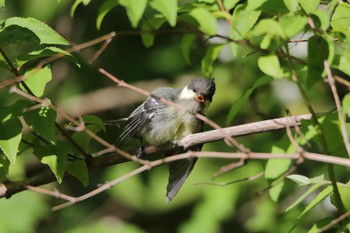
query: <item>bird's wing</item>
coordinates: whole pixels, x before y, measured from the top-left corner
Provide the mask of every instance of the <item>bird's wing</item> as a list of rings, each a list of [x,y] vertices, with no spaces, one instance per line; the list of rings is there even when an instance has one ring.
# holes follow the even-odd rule
[[[118,143],[125,140],[127,141],[129,139],[136,136],[141,136],[139,135],[141,131],[141,130],[151,122],[151,120],[163,103],[162,103],[158,100],[152,97],[149,97],[146,101],[135,109],[122,125],[122,129],[118,140]]]
[[[167,197],[167,202],[169,202],[174,198],[185,181],[190,174],[197,160],[197,158],[189,158],[191,159],[187,159],[170,162],[168,165],[169,167],[169,176],[167,188],[166,199]],[[179,150],[174,150],[168,154],[165,155],[167,156],[186,152],[188,150],[181,149],[177,149]],[[199,145],[191,148],[189,149],[193,150],[200,151],[203,145]]]

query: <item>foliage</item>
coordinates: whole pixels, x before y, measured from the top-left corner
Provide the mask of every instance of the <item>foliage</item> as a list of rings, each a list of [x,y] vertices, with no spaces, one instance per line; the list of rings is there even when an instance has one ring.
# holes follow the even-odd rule
[[[313,119],[304,123],[288,137],[285,132],[276,136],[262,135],[263,142],[255,143],[256,138],[245,138],[239,141],[252,151],[262,150],[272,154],[301,153],[307,151],[338,157],[349,158],[348,143],[349,126],[345,119],[350,118],[350,98],[343,85],[350,76],[350,5],[347,1],[293,0],[216,0],[179,1],[175,0],[106,0],[98,3],[88,0],[77,0],[56,15],[71,15],[72,22],[84,16],[81,11],[95,10],[94,14],[85,16],[87,31],[84,40],[92,39],[107,29],[116,30],[117,52],[107,48],[98,66],[106,66],[125,79],[133,81],[161,76],[174,79],[185,73],[200,73],[207,77],[215,76],[219,88],[213,103],[217,110],[208,116],[223,124],[262,119],[262,115],[281,116],[285,107],[295,114],[301,112],[299,108],[284,105],[281,96],[288,98],[292,93],[277,89],[275,94],[271,94],[272,87],[282,83],[295,87],[302,98],[298,105],[313,114]],[[32,174],[26,175],[27,165],[40,164],[41,172],[50,176],[72,193],[83,193],[74,189],[79,185],[65,177],[73,176],[84,186],[81,190],[94,189],[98,183],[119,177],[136,168],[134,164],[120,164],[111,170],[104,168],[93,178],[91,169],[99,166],[92,163],[94,153],[106,149],[92,138],[95,133],[112,141],[116,140],[106,130],[102,120],[105,113],[99,112],[72,120],[56,105],[73,95],[82,95],[107,85],[97,78],[96,66],[85,62],[92,54],[72,54],[73,37],[66,38],[47,23],[23,12],[11,12],[14,2],[0,0],[0,9],[4,14],[0,28],[0,100],[0,181],[5,184],[13,182],[29,182]],[[89,223],[93,229],[107,231],[117,226],[124,232],[161,231],[175,225],[173,232],[229,232],[229,227],[235,227],[243,232],[259,232],[316,231],[350,210],[349,179],[347,170],[329,164],[325,167],[300,161],[273,158],[265,162],[253,161],[219,178],[226,180],[240,180],[264,171],[264,181],[243,182],[221,188],[204,185],[193,191],[194,186],[188,187],[189,183],[207,181],[223,163],[222,161],[204,162],[195,169],[196,175],[187,182],[174,204],[163,205],[165,182],[164,177],[167,171],[162,167],[154,169],[147,175],[133,177],[104,194],[113,200],[114,206],[119,211],[127,209],[127,216],[117,215],[123,220],[102,224],[106,219]],[[27,230],[35,232],[34,226],[47,213],[47,204],[36,196],[27,196],[31,201],[40,202],[41,213],[25,208]],[[74,207],[75,216],[85,215],[99,204],[91,203],[86,207]],[[333,227],[334,232],[350,231],[350,222],[348,218]],[[250,196],[267,185],[269,197],[263,196],[256,203]],[[21,227],[0,221],[3,232],[24,231]],[[71,232],[80,232],[88,230],[83,220],[81,226],[70,228],[73,224],[60,225],[61,230],[71,228]],[[233,151],[219,142],[205,146],[206,150]],[[295,202],[289,203],[283,214],[277,215],[281,203],[292,195]],[[65,70],[67,84],[58,85],[58,77]],[[64,220],[73,214],[65,210],[56,216]],[[322,208],[330,196],[332,212]],[[14,193],[13,202],[21,203],[21,194]],[[221,58],[228,50],[231,60],[226,62]],[[306,189],[303,193],[295,194],[298,185]],[[315,213],[316,208],[323,209],[325,214]],[[149,216],[141,221],[136,214]],[[165,215],[164,223],[155,218]],[[70,62],[68,66],[63,60],[55,61],[62,57]],[[99,31],[94,31],[92,20]],[[65,64],[63,69],[58,68],[61,63]],[[314,114],[322,110],[328,113]],[[48,227],[44,223],[40,231]],[[337,112],[329,111],[336,106]],[[188,208],[193,212],[182,211]],[[84,28],[82,22],[78,29]],[[277,217],[286,221],[277,221]]]

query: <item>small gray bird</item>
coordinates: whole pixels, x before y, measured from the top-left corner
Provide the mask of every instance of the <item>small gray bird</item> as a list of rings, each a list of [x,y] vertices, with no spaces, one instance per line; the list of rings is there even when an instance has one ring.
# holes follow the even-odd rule
[[[203,122],[194,116],[195,113],[204,114],[210,103],[215,92],[215,86],[214,79],[196,78],[188,83],[184,88],[178,89],[166,87],[160,87],[154,90],[148,98],[139,106],[133,111],[129,117],[119,120],[119,123],[122,122],[122,129],[119,137],[119,141],[127,140],[132,137],[140,139],[141,145],[139,156],[142,157],[144,154],[142,144],[142,139],[150,144],[156,146],[168,143],[175,143],[186,135],[202,131]],[[176,161],[169,163],[169,178],[166,196],[169,203],[175,196],[192,170],[197,159],[192,157],[192,159]],[[166,99],[179,105],[188,111],[183,111],[173,106],[161,102],[160,98]],[[185,152],[185,148],[181,149],[175,149],[165,154],[165,156],[169,156],[180,153]],[[200,151],[202,145],[187,149]]]

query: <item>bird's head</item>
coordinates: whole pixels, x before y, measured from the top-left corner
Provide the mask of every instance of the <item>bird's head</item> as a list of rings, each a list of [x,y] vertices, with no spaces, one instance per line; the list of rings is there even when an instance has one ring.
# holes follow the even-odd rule
[[[196,78],[189,82],[181,91],[179,98],[180,101],[194,101],[201,106],[200,108],[202,109],[208,107],[211,102],[216,89],[214,79],[212,78],[208,79],[204,78]]]

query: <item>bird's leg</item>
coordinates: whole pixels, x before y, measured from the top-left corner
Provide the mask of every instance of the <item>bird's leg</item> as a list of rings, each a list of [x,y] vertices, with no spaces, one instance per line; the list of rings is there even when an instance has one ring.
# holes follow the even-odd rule
[[[137,157],[141,159],[142,158],[144,158],[145,154],[144,147],[142,141],[142,137],[140,137],[140,145],[137,155]]]

